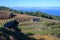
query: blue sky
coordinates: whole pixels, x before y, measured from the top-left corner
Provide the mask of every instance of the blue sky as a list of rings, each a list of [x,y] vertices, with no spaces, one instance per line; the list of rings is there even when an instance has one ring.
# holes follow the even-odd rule
[[[11,7],[60,7],[60,0],[0,0],[0,6],[4,6]]]

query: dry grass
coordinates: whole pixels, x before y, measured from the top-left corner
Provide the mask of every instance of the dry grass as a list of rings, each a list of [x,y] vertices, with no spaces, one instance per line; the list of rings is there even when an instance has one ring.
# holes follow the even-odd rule
[[[42,39],[47,40],[57,40],[56,37],[55,37],[51,35],[33,35],[29,37],[31,37],[36,38],[34,39],[41,40],[39,39],[44,40]]]
[[[0,18],[3,19],[8,19],[10,16],[10,12],[4,11],[0,11]]]

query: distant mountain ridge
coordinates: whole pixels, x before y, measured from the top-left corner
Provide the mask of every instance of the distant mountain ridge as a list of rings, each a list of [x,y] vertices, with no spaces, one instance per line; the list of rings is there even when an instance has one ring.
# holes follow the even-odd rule
[[[51,15],[53,15],[60,16],[60,7],[13,7],[13,9],[24,11],[29,11],[27,12],[33,11],[34,12],[39,11],[50,14]]]

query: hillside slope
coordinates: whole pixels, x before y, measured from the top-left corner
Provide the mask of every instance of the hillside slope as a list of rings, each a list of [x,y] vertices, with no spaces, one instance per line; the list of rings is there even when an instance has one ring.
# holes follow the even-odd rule
[[[25,40],[26,39],[26,40],[29,40],[30,39],[30,40],[48,40],[48,37],[50,40],[59,40],[60,39],[60,16],[51,16],[52,15],[45,14],[41,12],[23,12],[21,11],[21,12],[20,11],[14,10],[13,9],[10,9],[8,8],[8,10],[5,11],[9,11],[13,13],[16,16],[12,18],[9,18],[9,19],[0,19],[0,38],[2,38],[8,40],[9,39],[10,40],[10,38],[13,38],[11,40],[13,40],[13,39],[15,40],[15,38],[16,38],[16,40],[20,40],[21,39],[21,40]],[[17,20],[17,22],[19,22],[18,26],[17,27],[22,30],[19,32],[8,30],[4,28],[4,24],[8,23],[9,22],[13,21],[13,20]],[[1,9],[0,10],[2,10],[2,11],[5,10],[5,7],[1,7]],[[33,21],[38,18],[39,21]],[[1,37],[4,36],[4,37]],[[26,38],[29,38],[29,39]],[[36,18],[34,19],[34,18]],[[5,34],[7,34],[5,35]],[[26,35],[28,35],[26,36]],[[14,37],[16,37],[14,38]],[[6,37],[6,38],[5,38]],[[58,39],[57,39],[58,38]]]

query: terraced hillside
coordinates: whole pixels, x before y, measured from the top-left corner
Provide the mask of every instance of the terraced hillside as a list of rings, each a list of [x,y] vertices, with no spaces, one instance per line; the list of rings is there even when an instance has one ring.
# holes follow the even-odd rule
[[[17,20],[19,22],[18,27],[18,28],[22,30],[20,31],[29,37],[34,38],[34,40],[49,40],[47,39],[52,40],[59,40],[60,38],[60,34],[59,36],[60,32],[60,21],[48,19],[39,17],[33,16],[22,14],[14,14],[17,15],[13,18],[7,19],[0,19],[0,28],[1,28],[3,29],[0,29],[2,33],[3,32],[9,32],[6,34],[11,35],[15,34],[13,35],[18,38],[19,40],[21,35],[16,32],[10,31],[7,30],[2,27],[5,27],[3,25],[14,20]],[[39,18],[41,20],[39,22],[35,22],[31,20],[33,18]],[[13,36],[12,38],[14,38]],[[5,30],[6,30],[7,31],[5,31]],[[4,35],[5,35],[5,34],[4,33]],[[20,36],[19,37],[19,35],[20,35]],[[23,38],[23,37],[22,36],[22,38]],[[58,37],[58,38],[57,39],[57,37]],[[31,38],[31,40],[32,40],[32,39]]]

